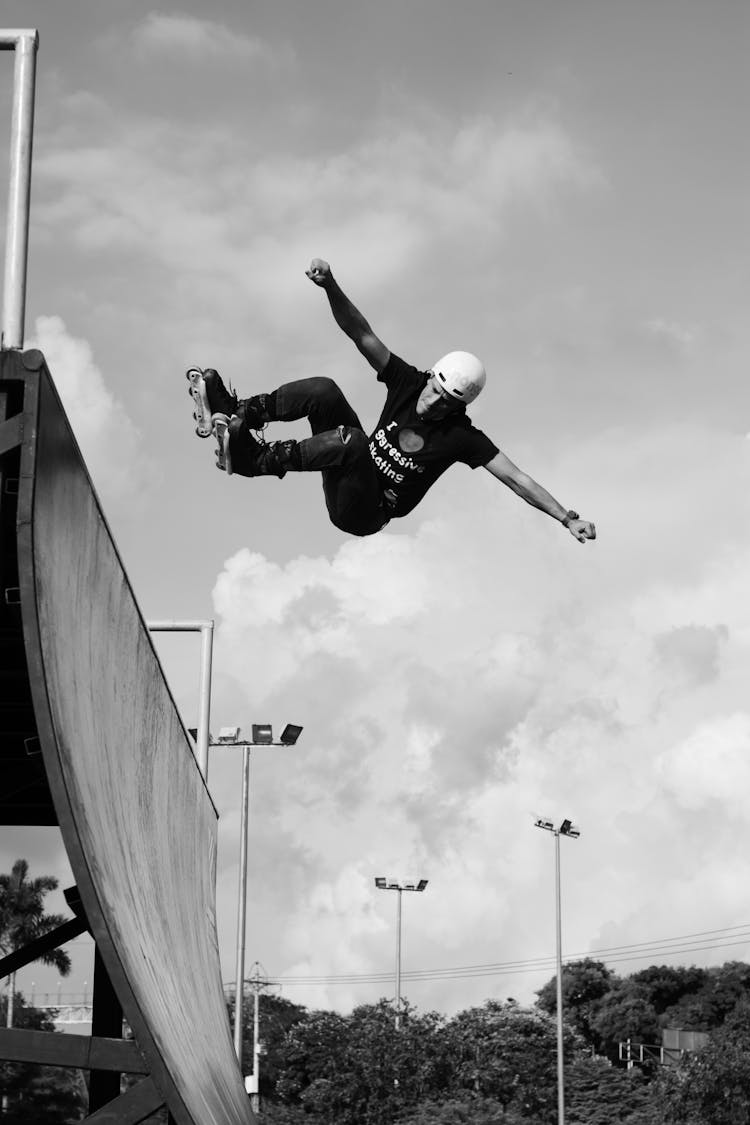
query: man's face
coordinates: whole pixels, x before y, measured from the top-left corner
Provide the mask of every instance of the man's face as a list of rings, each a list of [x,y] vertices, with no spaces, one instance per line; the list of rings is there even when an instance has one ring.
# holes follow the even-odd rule
[[[451,413],[463,410],[463,404],[445,391],[433,373],[430,372],[427,383],[420,394],[416,406],[416,414],[425,421],[439,421]]]

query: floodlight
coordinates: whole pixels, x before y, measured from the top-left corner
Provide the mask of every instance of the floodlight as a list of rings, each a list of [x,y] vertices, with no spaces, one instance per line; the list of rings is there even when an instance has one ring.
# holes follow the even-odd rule
[[[543,817],[535,819],[535,826],[550,831],[554,831],[554,825],[551,819]]]
[[[217,740],[218,744],[230,744],[237,743],[240,739],[240,728],[236,726],[232,727],[221,727],[219,733]]]
[[[284,745],[291,746],[295,745],[304,727],[293,724],[287,724],[284,729],[280,737],[280,742]]]
[[[256,745],[270,745],[273,741],[273,732],[271,724],[252,724],[252,743]]]

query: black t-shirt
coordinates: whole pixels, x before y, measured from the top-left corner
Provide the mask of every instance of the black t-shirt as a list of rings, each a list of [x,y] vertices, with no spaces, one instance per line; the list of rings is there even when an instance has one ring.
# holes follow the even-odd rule
[[[440,421],[425,422],[415,413],[418,398],[427,381],[428,373],[422,372],[391,353],[388,363],[378,377],[387,387],[387,397],[380,418],[370,440],[370,453],[380,476],[383,490],[388,493],[391,515],[401,517],[412,511],[438,477],[452,464],[459,461],[473,468],[486,465],[500,450],[482,431],[474,427],[463,411],[452,413]]]

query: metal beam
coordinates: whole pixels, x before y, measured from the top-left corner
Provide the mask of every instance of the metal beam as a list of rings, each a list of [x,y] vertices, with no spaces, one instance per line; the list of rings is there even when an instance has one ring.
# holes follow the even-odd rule
[[[5,977],[42,957],[48,952],[72,940],[87,931],[88,927],[84,919],[74,918],[23,947],[0,959],[0,979]]]
[[[0,1028],[0,1057],[6,1061],[31,1063],[60,1067],[142,1074],[149,1073],[143,1057],[134,1040],[121,1040],[33,1030]]]
[[[151,1079],[147,1078],[92,1114],[83,1119],[80,1125],[136,1125],[164,1105],[164,1100]]]
[[[23,440],[23,414],[18,414],[4,421],[0,425],[0,456],[21,444]]]

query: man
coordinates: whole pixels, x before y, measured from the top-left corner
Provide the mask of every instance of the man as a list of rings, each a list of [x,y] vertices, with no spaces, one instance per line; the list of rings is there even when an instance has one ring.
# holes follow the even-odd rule
[[[512,463],[484,433],[473,426],[465,410],[481,391],[487,378],[482,363],[469,352],[450,352],[425,373],[390,352],[335,281],[329,263],[315,258],[305,274],[326,293],[335,320],[377,373],[387,390],[386,402],[379,421],[370,439],[338,386],[328,378],[308,378],[284,384],[274,391],[240,400],[234,392],[227,390],[216,370],[192,368],[187,372],[200,437],[213,433],[218,443],[217,464],[226,472],[249,476],[283,476],[290,471],[321,471],[329,517],[337,529],[362,537],[378,532],[392,519],[407,515],[450,464],[460,461],[474,468],[481,466],[527,502],[556,519],[580,542],[596,538],[595,525],[566,509],[536,482]],[[261,431],[269,422],[294,420],[307,417],[313,436],[302,440],[264,442]]]

